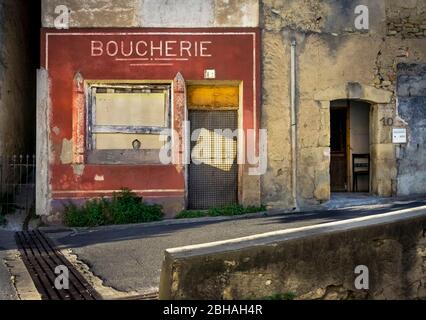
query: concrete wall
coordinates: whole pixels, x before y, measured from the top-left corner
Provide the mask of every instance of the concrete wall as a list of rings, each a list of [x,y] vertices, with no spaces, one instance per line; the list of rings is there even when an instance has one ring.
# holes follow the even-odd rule
[[[261,27],[263,31],[263,92],[262,127],[268,129],[268,171],[262,178],[262,199],[271,208],[293,208],[292,185],[292,173],[296,166],[298,203],[301,208],[327,201],[330,196],[330,178],[329,174],[330,152],[330,134],[329,111],[330,101],[351,97],[368,102],[372,105],[371,123],[372,193],[384,196],[396,194],[397,177],[396,149],[391,140],[392,127],[384,126],[380,120],[385,117],[393,118],[395,126],[404,126],[405,122],[396,114],[395,89],[397,74],[396,65],[401,62],[417,63],[426,61],[426,37],[419,32],[413,36],[407,37],[400,33],[390,32],[391,12],[404,12],[402,18],[409,27],[412,15],[417,20],[426,21],[423,2],[391,0],[385,1],[325,1],[311,0],[302,2],[295,0],[274,1],[263,0],[261,7]],[[290,117],[290,46],[292,39],[297,41],[296,63],[297,67],[297,166],[291,160]],[[367,4],[370,12],[370,29],[366,31],[356,30],[354,9],[356,4]],[[372,91],[377,95],[367,97]]]
[[[29,153],[34,152],[35,148],[34,138],[33,134],[34,126],[33,115],[34,117],[35,75],[32,69],[30,56],[28,18],[28,8],[23,1],[0,0],[0,155],[9,155],[27,152]]]
[[[170,27],[174,28],[187,27],[257,27],[259,22],[259,5],[258,0],[155,0],[122,0],[118,3],[113,1],[105,0],[42,0],[43,7],[42,22],[44,27],[54,27],[55,9],[59,5],[66,5],[71,12],[70,17],[70,27]]]
[[[397,92],[398,98],[398,115],[408,123],[409,131],[409,144],[398,147],[398,180],[397,191],[399,195],[418,194],[422,194],[426,193],[426,64],[402,64],[398,66],[398,88]]]
[[[238,299],[261,298],[281,293],[294,293],[297,299],[426,299],[426,206],[411,212],[404,211],[352,220],[277,232],[216,243],[166,250],[160,285],[160,299],[214,299]],[[368,268],[368,289],[357,290],[355,281],[359,274],[355,274],[355,268],[362,265]]]
[[[37,71],[37,92],[36,121],[37,125],[36,132],[36,138],[37,142],[36,147],[36,206],[36,213],[40,215],[45,215],[50,212],[51,193],[50,176],[50,172],[49,168],[51,153],[51,147],[49,139],[49,136],[51,132],[49,125],[50,121],[50,108],[51,104],[50,95],[50,84],[48,72],[44,68]]]

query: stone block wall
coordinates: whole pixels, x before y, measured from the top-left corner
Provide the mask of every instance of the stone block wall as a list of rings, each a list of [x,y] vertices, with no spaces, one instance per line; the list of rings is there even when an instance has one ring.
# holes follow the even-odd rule
[[[294,0],[277,1],[263,0],[261,7],[261,27],[263,31],[263,95],[262,126],[269,130],[269,161],[267,174],[262,177],[262,191],[266,204],[272,207],[286,207],[291,209],[293,205],[291,178],[292,171],[290,129],[290,45],[294,39],[297,43],[296,51],[297,107],[297,158],[298,203],[300,208],[327,201],[330,195],[329,167],[330,159],[330,140],[329,105],[331,100],[351,98],[371,103],[370,129],[371,133],[370,139],[373,170],[371,188],[374,194],[389,196],[397,194],[397,146],[392,145],[392,126],[383,125],[382,118],[392,118],[395,127],[407,127],[403,116],[398,114],[396,101],[397,67],[398,63],[421,63],[426,61],[426,43],[421,36],[407,37],[402,34],[388,35],[388,24],[396,20],[391,12],[403,12],[421,25],[424,12],[422,1],[418,1],[408,10],[401,10],[413,1],[339,1],[329,0],[325,1],[311,0],[302,2]],[[355,30],[354,23],[356,16],[354,9],[359,3],[369,7],[370,29],[366,31]],[[351,84],[356,84],[362,94],[350,91]]]
[[[293,230],[287,230],[223,242],[166,250],[163,264],[160,287],[160,299],[239,300],[258,298],[259,299],[278,294],[293,294],[299,300],[343,300],[364,299],[375,300],[398,299],[426,299],[426,271],[425,267],[426,251],[426,221],[425,208],[413,212],[403,212],[379,216],[363,221],[350,221],[343,223],[334,223]],[[358,275],[355,271],[358,266],[366,267],[368,274],[364,271],[363,284],[369,284],[367,288],[358,288],[355,284]]]
[[[405,38],[421,38],[426,37],[426,3],[422,0],[387,0],[387,8],[386,12],[387,20],[387,36],[401,36]]]

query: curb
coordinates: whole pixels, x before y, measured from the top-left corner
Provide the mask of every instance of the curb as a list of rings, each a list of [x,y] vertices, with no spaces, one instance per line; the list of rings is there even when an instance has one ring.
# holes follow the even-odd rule
[[[19,300],[27,300],[34,301],[41,300],[41,297],[35,286],[30,274],[22,260],[20,252],[17,250],[11,250],[5,260],[5,264],[9,270],[18,299]]]
[[[114,229],[115,230],[125,229],[131,227],[153,227],[168,226],[189,224],[212,223],[216,222],[235,221],[249,219],[287,215],[294,214],[304,214],[300,212],[285,212],[281,210],[271,210],[267,211],[237,216],[204,217],[198,218],[174,219],[166,219],[161,221],[144,223],[134,224],[112,225],[107,226],[89,227],[73,228],[61,226],[45,226],[37,228],[41,231],[47,233],[77,232],[96,231],[102,231]]]
[[[288,211],[281,209],[274,209],[262,212],[248,214],[237,216],[202,217],[200,218],[173,219],[166,219],[161,221],[135,224],[111,225],[106,226],[73,228],[62,226],[47,226],[39,227],[38,229],[46,233],[63,233],[67,232],[76,233],[115,230],[120,230],[135,227],[159,227],[190,224],[215,223],[231,221],[235,221],[280,216],[289,216],[287,215],[297,216],[308,215],[314,213],[355,208],[359,208],[367,206],[379,206],[389,204],[398,201],[426,201],[426,198],[412,197],[401,197],[399,198],[378,198],[375,202],[371,202],[364,204],[347,204],[346,206],[338,207],[328,207],[324,204],[319,206],[306,207],[301,211]]]

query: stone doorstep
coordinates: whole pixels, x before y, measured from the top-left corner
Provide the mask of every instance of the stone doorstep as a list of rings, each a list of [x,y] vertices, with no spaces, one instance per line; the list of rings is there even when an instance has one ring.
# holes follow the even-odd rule
[[[8,269],[11,276],[11,280],[16,291],[19,300],[41,300],[41,297],[36,288],[27,269],[24,264],[21,258],[18,250],[10,250],[7,254],[5,259],[5,263]]]

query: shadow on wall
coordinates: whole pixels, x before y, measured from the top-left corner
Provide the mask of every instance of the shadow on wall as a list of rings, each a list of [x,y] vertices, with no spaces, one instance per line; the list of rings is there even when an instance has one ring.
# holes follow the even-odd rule
[[[39,66],[39,54],[40,8],[40,0],[24,1],[8,1],[0,0],[0,103],[2,111],[0,122],[0,154],[5,155],[24,153],[31,154],[35,152],[35,124],[36,70]]]

